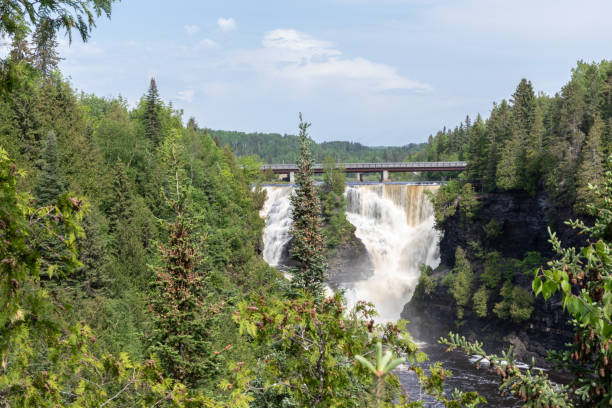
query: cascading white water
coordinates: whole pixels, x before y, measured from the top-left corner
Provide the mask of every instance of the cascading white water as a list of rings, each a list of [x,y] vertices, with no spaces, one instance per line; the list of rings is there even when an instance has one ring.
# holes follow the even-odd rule
[[[423,263],[435,267],[439,264],[439,234],[433,229],[433,209],[425,194],[425,190],[435,190],[437,186],[423,186],[400,184],[379,184],[347,187],[347,218],[356,228],[356,236],[361,239],[374,262],[374,274],[367,280],[345,285],[347,300],[351,306],[361,299],[374,303],[382,320],[397,320],[404,306],[411,298],[419,277],[419,265]],[[267,200],[260,214],[266,221],[263,237],[264,243],[264,258],[271,266],[278,266],[281,261],[283,251],[290,239],[291,209],[289,198],[293,187],[264,187],[267,192]]]
[[[259,215],[266,220],[263,236],[264,245],[263,256],[264,260],[271,266],[278,266],[281,260],[284,248],[289,242],[291,237],[289,231],[292,222],[291,215],[291,204],[289,198],[293,188],[288,186],[286,187],[273,187],[269,186],[264,188],[267,194],[267,198]]]
[[[346,189],[347,203],[347,218],[356,228],[356,236],[361,239],[372,258],[374,265],[374,274],[367,280],[355,283],[347,288],[347,300],[351,305],[360,300],[370,301],[375,305],[382,320],[397,320],[404,306],[411,298],[420,275],[419,266],[423,263],[435,268],[439,265],[439,235],[434,228],[433,209],[425,194],[425,190],[438,188],[431,186],[426,186],[381,184],[350,187]]]

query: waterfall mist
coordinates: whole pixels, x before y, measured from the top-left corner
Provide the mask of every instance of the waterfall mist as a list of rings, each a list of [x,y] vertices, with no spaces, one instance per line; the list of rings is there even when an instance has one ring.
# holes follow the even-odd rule
[[[266,220],[263,236],[264,247],[263,254],[264,259],[270,266],[278,266],[281,261],[285,247],[289,242],[291,238],[289,231],[292,223],[291,212],[291,204],[289,198],[293,188],[288,186],[286,187],[264,187],[267,197],[263,207],[259,215]]]
[[[347,218],[356,228],[356,236],[363,242],[374,265],[374,274],[368,279],[339,285],[346,290],[347,303],[351,306],[361,299],[374,303],[382,320],[398,320],[404,306],[411,298],[420,274],[419,265],[424,263],[435,268],[440,263],[439,254],[439,233],[434,229],[433,209],[425,193],[426,190],[436,190],[438,186],[428,186],[404,184],[348,185],[345,192],[347,199]],[[291,209],[289,198],[293,188],[289,186],[281,187],[264,187],[267,192],[267,198],[260,215],[267,220],[263,235],[264,245],[264,260],[274,267],[283,263],[283,254],[290,239]]]
[[[354,283],[347,287],[347,302],[352,305],[359,300],[365,300],[374,303],[382,320],[397,320],[405,304],[411,299],[420,274],[419,266],[423,263],[435,268],[439,265],[439,234],[434,228],[433,209],[425,194],[425,190],[431,190],[438,187],[395,184],[382,184],[348,187],[346,191],[347,201],[347,218],[356,228],[355,234],[364,244],[373,260],[375,270],[374,275],[367,280]]]

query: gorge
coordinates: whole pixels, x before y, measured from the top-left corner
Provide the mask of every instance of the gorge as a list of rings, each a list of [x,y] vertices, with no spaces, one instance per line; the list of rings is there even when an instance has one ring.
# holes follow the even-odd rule
[[[465,355],[445,354],[435,340],[451,331],[459,331],[471,338],[484,340],[489,349],[496,351],[511,344],[516,348],[518,358],[524,361],[536,356],[539,365],[545,363],[542,358],[547,347],[560,346],[568,337],[567,327],[560,323],[564,318],[558,304],[546,305],[539,299],[532,319],[523,324],[516,324],[491,316],[484,320],[468,312],[462,322],[455,317],[454,299],[446,287],[439,283],[432,296],[427,298],[412,298],[421,273],[420,265],[429,265],[436,280],[450,273],[449,265],[454,265],[454,251],[457,246],[470,248],[468,241],[480,239],[478,228],[466,228],[459,216],[452,218],[443,235],[434,228],[434,211],[427,192],[435,193],[440,188],[438,183],[348,183],[344,193],[347,203],[346,217],[355,228],[352,244],[331,252],[328,261],[330,265],[327,281],[331,288],[344,290],[349,307],[361,300],[372,302],[376,307],[381,321],[397,321],[400,317],[410,320],[408,329],[432,360],[440,360],[455,373],[447,384],[448,388],[475,389],[497,406],[515,406],[516,402],[513,397],[502,397],[497,394],[497,378],[477,372]],[[543,197],[514,196],[510,194],[500,194],[480,199],[483,205],[479,213],[480,219],[469,225],[476,226],[486,223],[494,213],[502,223],[502,233],[490,245],[508,256],[520,257],[531,249],[546,251],[546,219],[550,220],[550,208]],[[289,200],[293,187],[286,186],[266,186],[267,199],[259,215],[265,219],[263,258],[271,265],[283,269],[293,265],[288,249],[290,245],[291,205]],[[400,370],[398,374],[405,387],[418,394],[418,386],[411,373]],[[530,275],[516,277],[517,282],[529,287]],[[468,249],[475,271],[483,266]],[[533,246],[535,241],[540,242],[540,247]]]

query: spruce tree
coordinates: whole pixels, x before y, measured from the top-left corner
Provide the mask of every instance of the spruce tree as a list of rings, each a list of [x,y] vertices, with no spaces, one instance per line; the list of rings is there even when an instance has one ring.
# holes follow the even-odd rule
[[[152,77],[148,91],[145,97],[145,101],[143,122],[145,130],[146,137],[152,141],[155,146],[159,144],[162,137],[161,132],[162,128],[160,115],[161,101],[155,79]]]
[[[295,191],[291,198],[293,208],[291,234],[293,238],[291,252],[294,259],[298,261],[299,267],[293,271],[292,283],[295,288],[302,289],[317,295],[322,295],[325,270],[326,266],[323,256],[325,244],[321,231],[320,223],[321,209],[318,195],[313,178],[313,162],[310,147],[311,142],[307,133],[310,123],[303,122],[301,112],[299,118],[300,156],[298,162]]]
[[[531,82],[524,79],[522,79],[512,97],[511,118],[511,138],[507,140],[502,149],[501,159],[498,166],[497,177],[497,184],[500,188],[508,190],[519,189],[524,189],[526,184],[527,152],[527,145],[535,122],[536,112],[536,99]]]
[[[50,76],[52,72],[58,69],[58,64],[61,59],[57,51],[58,44],[55,31],[51,25],[51,21],[48,19],[42,19],[39,23],[32,37],[32,40],[34,47],[32,55],[33,65],[45,76]]]
[[[108,216],[110,227],[110,232],[113,233],[118,229],[119,224],[127,222],[132,218],[134,212],[133,210],[132,195],[125,167],[121,161],[118,161],[115,165],[115,173],[113,179],[113,187],[112,202],[108,211]]]
[[[64,191],[64,183],[60,172],[56,139],[55,134],[50,130],[47,137],[47,143],[45,151],[43,155],[43,164],[39,175],[38,182],[35,193],[36,198],[39,205],[53,205],[57,199]]]
[[[484,124],[480,115],[478,115],[477,118],[472,127],[468,128],[468,161],[469,165],[467,173],[470,180],[481,180],[484,174],[485,166],[487,143]]]
[[[605,167],[603,151],[602,138],[604,127],[604,123],[601,118],[596,117],[593,125],[590,130],[584,147],[582,151],[581,162],[577,171],[576,178],[576,202],[574,207],[577,213],[587,213],[590,205],[599,205],[595,191],[589,188],[589,184],[596,186],[601,186],[604,179]]]
[[[174,206],[177,213],[175,221],[169,227],[169,238],[167,244],[159,246],[163,264],[156,270],[156,277],[153,283],[153,293],[149,304],[154,314],[153,331],[149,351],[159,358],[165,371],[171,376],[191,386],[197,385],[214,374],[216,368],[211,342],[215,312],[208,304],[209,288],[209,276],[203,265],[203,260],[192,241],[190,224],[179,202]]]

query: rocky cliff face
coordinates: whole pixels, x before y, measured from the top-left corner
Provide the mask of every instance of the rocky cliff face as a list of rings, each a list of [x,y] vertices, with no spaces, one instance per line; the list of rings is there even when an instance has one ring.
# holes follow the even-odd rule
[[[342,244],[326,251],[326,261],[328,265],[326,280],[330,287],[335,290],[340,288],[343,283],[349,283],[369,279],[374,273],[374,266],[371,258],[364,244],[353,232],[350,236],[345,238]],[[287,267],[297,266],[290,254],[291,240],[284,249],[280,264]]]
[[[565,245],[581,245],[580,239],[562,221],[573,216],[569,210],[559,210],[549,203],[545,196],[532,197],[526,194],[515,193],[486,194],[479,198],[480,209],[473,219],[465,220],[458,214],[446,220],[444,233],[440,243],[442,265],[454,265],[457,245],[465,249],[470,260],[475,276],[483,273],[483,261],[477,257],[469,242],[480,242],[483,250],[499,252],[503,257],[522,259],[528,251],[536,251],[547,257],[553,256],[548,240],[547,226],[557,233]],[[571,339],[571,330],[567,323],[567,317],[561,307],[560,298],[554,298],[545,303],[541,297],[536,299],[534,312],[528,321],[519,324],[497,318],[492,312],[486,318],[479,318],[470,308],[466,308],[464,318],[458,321],[455,302],[447,287],[439,283],[442,277],[449,273],[449,267],[442,266],[431,276],[438,279],[438,284],[431,296],[423,296],[408,303],[403,310],[402,317],[410,320],[409,330],[417,337],[430,340],[445,335],[450,331],[458,332],[472,339],[483,340],[488,348],[495,350],[512,344],[520,359],[538,358],[540,365],[548,348],[560,348]],[[532,274],[517,273],[513,276],[514,284],[531,291]],[[484,228],[494,218],[500,226],[499,234],[493,238],[487,235]],[[501,300],[499,293],[493,293],[489,304]]]

